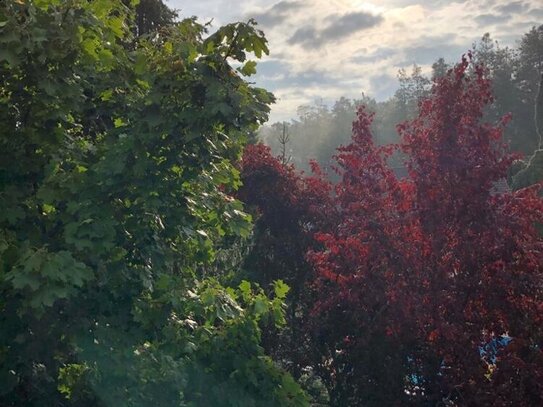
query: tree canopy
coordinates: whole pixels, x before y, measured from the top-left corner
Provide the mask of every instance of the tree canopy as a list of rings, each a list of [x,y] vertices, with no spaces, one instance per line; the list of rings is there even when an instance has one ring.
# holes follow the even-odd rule
[[[225,239],[248,237],[251,219],[231,195],[239,184],[239,173],[233,166],[247,134],[266,119],[273,95],[251,85],[242,77],[253,73],[255,63],[247,58],[268,52],[266,40],[251,22],[229,24],[210,34],[192,18],[162,28],[157,35],[131,39],[134,2],[33,0],[0,3],[0,203],[0,404],[5,406],[72,405],[104,406],[305,405],[306,398],[292,378],[266,357],[260,344],[259,320],[267,319],[280,326],[283,322],[283,300],[286,293],[279,283],[271,298],[245,280],[235,287],[225,287],[211,271]],[[231,67],[231,60],[242,64],[238,71]]]
[[[259,183],[273,191],[252,187],[247,202],[256,202],[263,213],[256,227],[267,225],[266,234],[256,235],[263,272],[278,272],[273,278],[287,278],[290,270],[300,270],[301,281],[289,277],[293,292],[304,292],[304,302],[295,304],[303,327],[294,333],[306,351],[306,371],[314,372],[325,384],[332,404],[337,406],[428,405],[539,405],[543,400],[542,306],[543,256],[538,226],[543,220],[543,201],[538,197],[539,185],[513,192],[500,188],[517,156],[509,151],[502,138],[508,115],[496,123],[484,123],[485,111],[493,100],[488,70],[475,63],[471,55],[441,76],[436,76],[428,97],[423,99],[416,117],[399,125],[400,144],[380,146],[373,141],[372,128],[373,115],[362,106],[358,111],[351,143],[339,148],[335,159],[339,180],[333,187],[318,173],[307,179],[285,176]],[[271,162],[263,156],[244,180],[280,173],[280,161]],[[406,177],[398,177],[389,163],[389,156],[399,148],[405,158]],[[320,200],[311,200],[313,188],[296,197],[305,183],[319,191]],[[289,256],[289,250],[298,251],[306,250],[306,263],[300,265],[299,256]],[[312,241],[295,231],[302,224],[316,240]],[[287,212],[272,217],[274,224],[266,220],[278,210]],[[296,360],[296,350],[291,350],[291,360]],[[246,162],[256,155],[249,150]]]

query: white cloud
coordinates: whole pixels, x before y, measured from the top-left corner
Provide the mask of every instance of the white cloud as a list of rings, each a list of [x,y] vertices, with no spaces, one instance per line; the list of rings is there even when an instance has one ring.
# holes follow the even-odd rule
[[[271,54],[260,64],[263,70],[254,77],[257,85],[268,88],[276,94],[278,101],[272,108],[272,121],[295,117],[297,107],[320,98],[326,103],[331,103],[340,96],[357,97],[363,92],[381,99],[388,97],[392,93],[391,80],[399,69],[416,62],[428,71],[432,61],[442,56],[453,62],[487,31],[504,45],[514,45],[513,41],[529,30],[533,22],[533,10],[541,10],[539,0],[514,1],[500,0],[435,1],[429,2],[406,0],[369,1],[353,0],[286,0],[271,2],[260,0],[237,2],[222,0],[208,0],[192,1],[170,0],[168,5],[181,9],[181,16],[197,15],[204,22],[214,17],[214,26],[234,21],[245,21],[250,17],[260,19],[268,40]],[[339,20],[340,26],[333,27]]]

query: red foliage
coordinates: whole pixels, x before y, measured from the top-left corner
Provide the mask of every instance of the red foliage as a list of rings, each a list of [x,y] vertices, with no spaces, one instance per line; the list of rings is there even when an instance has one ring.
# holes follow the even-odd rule
[[[263,331],[263,342],[266,350],[274,356],[276,360],[288,360],[290,372],[299,377],[303,368],[309,364],[308,357],[311,353],[307,348],[307,333],[305,329],[305,321],[309,307],[315,300],[307,289],[308,282],[315,278],[311,265],[306,261],[305,254],[311,248],[315,248],[313,234],[315,230],[327,230],[329,224],[334,218],[334,212],[331,200],[331,185],[323,179],[317,168],[314,176],[306,177],[296,172],[292,165],[283,165],[271,152],[267,145],[247,145],[240,163],[241,178],[244,183],[237,196],[256,217],[253,245],[245,261],[244,268],[248,278],[259,283],[263,288],[269,288],[274,280],[283,279],[290,287],[287,314],[288,329],[280,333],[272,327],[266,327]]]
[[[543,265],[542,242],[535,225],[543,220],[543,204],[535,188],[498,194],[494,186],[506,177],[506,172],[514,158],[500,141],[506,119],[498,125],[480,124],[484,106],[492,101],[489,82],[484,76],[484,70],[465,59],[434,85],[431,97],[421,103],[419,116],[415,120],[397,126],[403,141],[399,147],[407,157],[408,179],[398,180],[386,162],[391,149],[373,145],[370,127],[373,116],[360,109],[353,125],[353,143],[338,150],[337,160],[341,176],[334,198],[339,217],[333,229],[315,234],[325,249],[311,251],[310,258],[318,274],[315,284],[320,296],[313,309],[312,330],[320,358],[317,368],[326,380],[335,403],[343,405],[391,405],[451,403],[455,405],[543,405]],[[502,335],[509,335],[510,342],[501,340]]]
[[[314,166],[315,172],[314,176],[306,177],[296,172],[293,165],[283,165],[278,158],[273,156],[269,147],[262,144],[247,145],[240,163],[241,178],[244,186],[238,191],[238,198],[251,207],[256,208],[259,214],[258,225],[264,225],[273,230],[289,227],[298,227],[304,224],[312,229],[322,226],[321,222],[322,214],[329,211],[331,207],[330,195],[331,185],[324,179],[317,166]],[[310,229],[301,231],[305,234]]]

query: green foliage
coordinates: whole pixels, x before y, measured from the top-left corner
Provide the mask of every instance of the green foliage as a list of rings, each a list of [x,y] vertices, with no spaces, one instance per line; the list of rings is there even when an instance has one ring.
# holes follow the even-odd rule
[[[493,41],[487,32],[473,47],[477,63],[483,64],[487,70],[487,74],[493,81],[493,88],[494,104],[487,109],[485,118],[490,121],[496,121],[506,114],[511,114],[512,120],[504,135],[512,151],[519,152],[530,156],[534,150],[538,148],[539,141],[534,120],[534,105],[536,98],[540,76],[542,72],[541,53],[543,46],[543,28],[538,29],[534,27],[520,39],[519,46],[515,49],[500,46],[497,41]]]
[[[543,74],[542,72],[540,81],[538,94],[535,103],[535,113],[534,117],[535,127],[539,140],[538,147],[528,159],[524,161],[518,161],[516,166],[513,167],[510,171],[512,174],[512,178],[510,183],[513,189],[518,189],[530,186],[540,182],[543,180]],[[541,70],[543,71],[543,64]]]
[[[395,95],[398,112],[404,120],[409,119],[413,119],[418,114],[419,104],[421,100],[429,95],[431,81],[422,74],[422,69],[419,65],[414,64],[410,75],[407,75],[405,69],[399,69],[398,78],[400,86]]]
[[[305,396],[291,377],[277,367],[261,350],[259,321],[265,319],[282,326],[286,287],[278,281],[273,299],[248,283],[236,288],[225,288],[218,279],[232,270],[216,270],[227,242],[246,239],[251,231],[250,217],[230,195],[239,185],[239,173],[230,163],[238,157],[246,137],[266,120],[274,96],[245,82],[228,63],[246,61],[250,52],[258,57],[267,52],[266,40],[251,22],[227,25],[206,38],[206,28],[192,19],[162,28],[156,36],[132,39],[133,4],[121,1],[32,1],[0,2],[0,206],[0,404],[7,406],[69,405],[96,406],[306,405]],[[254,65],[246,63],[245,75],[254,71]]]
[[[21,249],[16,262],[4,276],[4,281],[10,284],[12,293],[19,293],[22,299],[19,312],[34,312],[40,315],[46,307],[51,307],[57,300],[70,297],[76,294],[78,288],[82,287],[85,283],[92,279],[92,271],[84,264],[75,260],[69,251],[61,251],[54,253],[50,253],[43,249],[36,250],[24,248]]]
[[[172,10],[161,0],[123,0],[126,5],[132,3],[132,6],[136,5],[135,9],[136,15],[132,30],[135,35],[139,36],[148,34],[161,28],[173,24],[178,15],[176,11]]]

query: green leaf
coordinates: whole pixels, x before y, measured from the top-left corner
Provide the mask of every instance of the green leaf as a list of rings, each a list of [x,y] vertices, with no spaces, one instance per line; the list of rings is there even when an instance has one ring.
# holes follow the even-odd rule
[[[123,37],[124,33],[124,19],[119,17],[109,18],[109,27],[117,37]]]
[[[290,287],[281,280],[276,280],[274,283],[274,291],[275,295],[277,298],[282,300],[286,298],[286,296],[290,289]]]
[[[246,76],[250,76],[256,73],[256,67],[257,63],[255,61],[249,60],[240,68],[238,69],[242,74]]]
[[[170,41],[166,41],[163,46],[164,50],[167,53],[165,54],[172,55],[173,53],[173,45]]]
[[[141,51],[136,54],[135,64],[134,65],[134,69],[136,74],[140,75],[146,72],[148,68],[148,66],[147,61],[148,63],[147,56]]]
[[[241,293],[242,297],[245,302],[249,301],[252,295],[251,287],[251,283],[245,280],[243,280],[239,285],[239,289]]]
[[[56,300],[67,297],[75,292],[75,288],[79,288],[93,277],[92,271],[82,263],[76,261],[68,251],[60,251],[52,254],[44,249],[26,251],[15,266],[6,275],[6,280],[10,282],[14,290],[33,293],[25,301],[28,307],[41,311],[46,307],[52,306]]]
[[[125,126],[126,124],[123,120],[122,118],[115,118],[114,121],[114,126],[117,128]]]
[[[20,61],[20,59],[18,55],[13,51],[9,49],[3,49],[3,47],[0,47],[0,62],[5,61],[10,65],[14,67],[19,65]]]
[[[112,89],[108,89],[101,93],[100,97],[102,101],[108,101],[112,98],[113,94],[113,90]]]
[[[255,313],[258,317],[268,312],[269,308],[269,301],[264,297],[260,296],[255,299],[254,305]]]

